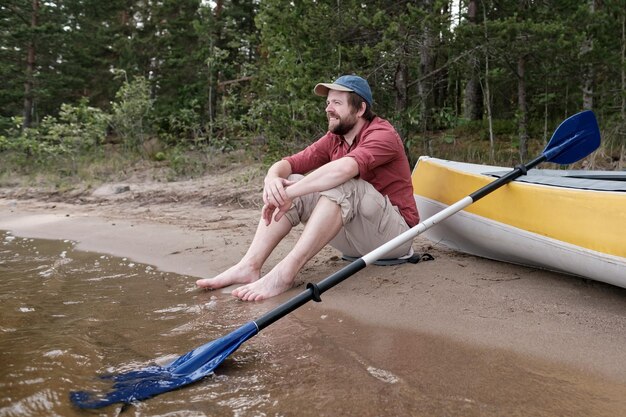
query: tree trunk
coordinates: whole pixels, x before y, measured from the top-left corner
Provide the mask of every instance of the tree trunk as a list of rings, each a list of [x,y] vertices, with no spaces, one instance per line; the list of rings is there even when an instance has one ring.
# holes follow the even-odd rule
[[[35,36],[34,32],[38,24],[39,0],[32,0],[31,23],[31,33],[27,48],[27,61],[24,88],[24,96],[23,119],[22,130],[31,127],[32,123],[34,104],[34,81],[35,59]]]
[[[394,85],[396,91],[395,104],[395,108],[396,112],[404,112],[407,108],[407,84],[408,70],[407,66],[403,60],[399,62],[396,68]]]
[[[588,110],[593,110],[594,78],[594,69],[590,59],[588,59],[586,64],[583,65],[583,78],[582,83],[583,105],[583,109]],[[592,35],[588,34],[581,47],[581,57],[585,62],[585,55],[589,54],[594,48]],[[595,0],[590,0],[589,5],[591,14],[595,14]]]
[[[493,129],[493,121],[491,103],[491,96],[489,78],[489,53],[486,49],[484,59],[485,59],[484,90],[484,101],[487,113],[489,131],[490,149],[490,162],[495,163],[495,141]],[[483,3],[483,18],[484,38],[486,43],[488,41],[487,20],[486,8]]]
[[[626,145],[626,13],[622,10],[622,33],[622,107],[621,111],[622,117],[622,127],[620,131],[619,137],[622,143],[619,156],[619,163],[616,169],[624,169],[624,163],[626,159],[625,151]]]
[[[464,109],[464,117],[469,120],[481,120],[483,113],[483,106],[482,108],[483,99],[478,76],[479,75],[473,74],[466,84],[465,92]],[[471,58],[472,61],[478,61],[474,58]]]
[[[407,59],[409,55],[407,48],[406,42],[403,42],[399,60],[396,66],[394,81],[395,93],[395,109],[397,113],[401,113],[407,110],[408,104],[408,70]],[[403,25],[399,29],[399,35],[402,39],[406,39],[406,31]]]
[[[219,85],[220,79],[219,71],[215,67],[213,64],[213,60],[208,60],[208,92],[207,109],[209,124],[209,139],[211,142],[214,138],[214,125],[217,114],[218,100],[218,92],[216,87]],[[210,39],[210,50],[213,55],[215,49],[219,47],[219,40],[221,37],[221,24],[220,22],[224,6],[223,0],[216,0],[213,12],[216,24]],[[216,40],[218,41],[216,46]]]
[[[427,22],[423,28],[419,50],[420,65],[419,66],[421,76],[417,86],[417,92],[420,103],[420,111],[423,122],[423,130],[427,130],[431,128],[432,122],[433,96],[433,82],[431,76],[423,77],[428,74],[431,74],[433,67],[432,46],[434,42],[432,31]],[[432,10],[432,0],[424,0],[424,6],[426,10]]]
[[[626,123],[626,12],[622,11],[622,28],[621,53],[621,91],[622,95],[621,106],[621,113],[622,123]]]
[[[527,103],[526,96],[525,73],[525,56],[519,56],[517,64],[518,86],[518,120],[519,142],[519,148],[520,160],[521,162],[525,161],[527,154],[527,143],[528,139],[527,124]]]
[[[473,52],[469,56],[470,69],[469,78],[465,87],[464,113],[464,117],[469,120],[481,120],[483,115],[483,100],[479,76],[479,68],[480,66],[477,52]],[[477,21],[478,0],[470,0],[468,4],[468,21],[470,25],[475,25]]]

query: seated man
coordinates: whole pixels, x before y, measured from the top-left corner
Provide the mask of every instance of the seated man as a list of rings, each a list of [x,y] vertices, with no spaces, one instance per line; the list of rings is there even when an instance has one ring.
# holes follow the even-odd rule
[[[264,181],[262,215],[253,240],[245,256],[235,265],[213,278],[197,280],[198,287],[215,289],[235,284],[244,284],[231,292],[234,296],[247,301],[262,300],[279,294],[291,288],[300,269],[328,243],[346,255],[360,257],[375,249],[418,223],[419,219],[413,193],[410,168],[401,139],[392,125],[372,112],[372,94],[367,80],[353,75],[344,75],[331,84],[322,83],[315,85],[314,94],[327,97],[326,110],[329,131],[321,138],[297,154],[285,158],[270,167]],[[264,276],[260,276],[262,266],[279,242],[300,222],[306,223],[302,234],[289,254]],[[407,256],[412,250],[410,241],[386,254],[389,258]]]

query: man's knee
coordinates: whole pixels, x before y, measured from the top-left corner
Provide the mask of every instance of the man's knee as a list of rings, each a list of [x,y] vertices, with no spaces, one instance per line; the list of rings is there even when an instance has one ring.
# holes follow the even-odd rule
[[[352,221],[355,215],[361,215],[360,208],[363,199],[370,194],[374,193],[380,195],[368,182],[360,179],[350,179],[344,183],[320,193],[323,196],[336,203],[341,209],[342,218],[344,225]]]
[[[318,199],[316,205],[316,207],[321,205],[325,207],[336,207],[339,212],[341,205],[334,200],[336,199],[332,199],[325,195],[321,194]]]

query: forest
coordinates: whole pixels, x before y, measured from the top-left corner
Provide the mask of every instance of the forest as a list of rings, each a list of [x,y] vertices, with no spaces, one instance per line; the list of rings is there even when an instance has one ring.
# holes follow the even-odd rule
[[[375,113],[391,121],[401,134],[412,162],[422,154],[467,161],[510,165],[537,155],[561,121],[580,110],[594,110],[602,132],[602,147],[584,164],[584,168],[625,169],[626,161],[626,0],[307,0],[4,0],[0,6],[0,142],[1,174],[52,170],[66,176],[78,175],[82,165],[119,158],[123,161],[149,160],[167,165],[179,176],[199,175],[211,167],[214,155],[244,154],[265,163],[305,146],[326,131],[325,101],[311,92],[317,82],[329,82],[343,74],[359,74],[368,80],[373,90]]]

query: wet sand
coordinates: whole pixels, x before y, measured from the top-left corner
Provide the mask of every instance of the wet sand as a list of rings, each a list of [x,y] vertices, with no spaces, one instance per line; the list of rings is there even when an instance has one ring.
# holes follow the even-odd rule
[[[473,416],[489,408],[487,415],[520,414],[554,415],[564,410],[580,415],[612,415],[618,406],[623,408],[626,391],[626,363],[623,348],[626,344],[626,289],[563,275],[481,259],[457,253],[418,237],[414,244],[415,251],[432,253],[436,260],[417,264],[386,267],[370,266],[323,295],[323,303],[306,305],[295,317],[317,328],[312,337],[326,341],[313,347],[337,344],[338,348],[315,358],[328,358],[340,370],[344,354],[357,364],[361,354],[368,364],[363,378],[398,378],[411,386],[424,384],[420,392],[427,393],[432,386],[434,399],[449,391],[455,401],[426,401],[423,409],[418,398],[413,407],[393,410],[393,396],[403,403],[407,401],[397,389],[380,393],[390,401],[376,400],[377,407],[392,409],[391,415],[403,415],[402,410],[431,415],[459,414],[467,406]],[[231,204],[215,205],[203,203],[200,198],[151,200],[139,198],[145,186],[134,184],[135,197],[88,197],[77,203],[52,201],[47,197],[23,199],[6,195],[0,201],[0,230],[11,230],[15,235],[51,239],[69,239],[78,242],[77,248],[121,256],[168,271],[195,277],[210,277],[237,261],[247,247],[257,222],[258,210]],[[284,295],[248,306],[252,315],[264,313],[303,289],[305,282],[317,282],[346,264],[332,248],[326,248],[304,268],[297,280],[298,286]],[[290,343],[281,320],[267,329],[264,343]],[[192,187],[209,199],[214,189],[210,183],[170,185],[174,190]],[[560,391],[560,401],[570,398],[579,408],[549,403],[553,390]],[[539,388],[535,395],[524,395],[525,400],[536,398],[536,404],[525,405],[516,402],[516,389],[531,394]],[[282,244],[267,265],[272,265],[289,249],[293,239]],[[355,387],[336,387],[339,396],[351,394],[362,381],[355,381]],[[459,390],[451,386],[450,372],[458,383],[468,388]],[[230,297],[227,290],[201,293]],[[311,347],[293,346],[294,354]],[[347,354],[340,346],[355,346]],[[289,388],[298,393],[298,387],[286,382]],[[419,344],[418,349],[403,350]]]

